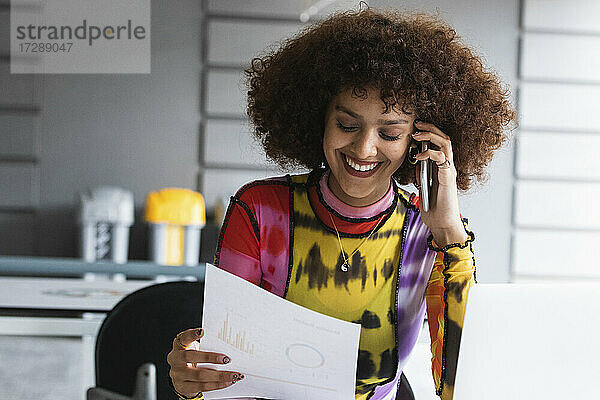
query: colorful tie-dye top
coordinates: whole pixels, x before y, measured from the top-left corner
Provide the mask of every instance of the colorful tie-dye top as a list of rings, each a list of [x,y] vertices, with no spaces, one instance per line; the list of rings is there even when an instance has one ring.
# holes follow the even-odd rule
[[[340,206],[323,185],[328,171],[316,170],[309,174],[273,178],[253,182],[242,187],[231,199],[222,228],[215,258],[215,265],[300,305],[328,315],[362,325],[357,366],[356,399],[394,399],[402,369],[417,339],[427,308],[432,354],[432,370],[436,391],[443,399],[451,399],[467,290],[475,281],[475,267],[472,246],[473,232],[464,244],[449,245],[442,249],[435,248],[430,232],[420,219],[417,196],[399,188],[394,181],[387,195],[375,205],[359,208]],[[351,267],[345,272],[340,268],[346,257]]]

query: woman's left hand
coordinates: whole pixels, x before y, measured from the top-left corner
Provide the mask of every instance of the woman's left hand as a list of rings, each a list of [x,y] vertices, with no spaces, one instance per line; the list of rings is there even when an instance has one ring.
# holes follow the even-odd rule
[[[429,211],[423,212],[421,200],[419,203],[422,221],[428,226],[432,233],[435,241],[434,245],[441,247],[451,243],[464,243],[468,238],[461,219],[458,204],[457,184],[456,183],[457,173],[453,160],[452,144],[449,136],[445,134],[433,124],[422,122],[415,122],[415,126],[421,131],[413,133],[413,139],[417,141],[429,141],[432,145],[429,149],[415,156],[418,161],[428,159],[432,160],[432,187],[430,192]],[[416,170],[417,183],[421,186],[420,177],[420,161]],[[449,166],[444,167],[445,160],[449,161]]]

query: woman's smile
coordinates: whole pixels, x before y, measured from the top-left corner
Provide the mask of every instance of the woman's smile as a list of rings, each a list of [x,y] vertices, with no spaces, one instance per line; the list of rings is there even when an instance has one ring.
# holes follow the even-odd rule
[[[375,161],[376,162],[363,161],[353,158],[342,152],[339,152],[346,170],[349,174],[356,177],[363,178],[369,177],[375,174],[383,163]]]

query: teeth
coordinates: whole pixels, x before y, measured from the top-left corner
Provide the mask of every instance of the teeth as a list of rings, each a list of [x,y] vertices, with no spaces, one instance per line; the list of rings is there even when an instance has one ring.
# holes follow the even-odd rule
[[[379,163],[375,163],[366,165],[359,165],[355,163],[346,155],[345,154],[345,159],[348,165],[351,167],[355,170],[360,171],[362,172],[371,170],[375,168],[378,164]]]

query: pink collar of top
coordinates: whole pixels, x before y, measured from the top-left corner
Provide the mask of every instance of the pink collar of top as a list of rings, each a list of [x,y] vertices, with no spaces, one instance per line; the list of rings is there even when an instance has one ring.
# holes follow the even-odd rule
[[[346,217],[353,218],[368,218],[376,215],[384,211],[390,207],[394,198],[393,186],[391,180],[387,193],[377,202],[371,205],[363,207],[355,207],[347,204],[338,199],[327,185],[330,170],[327,170],[322,176],[319,182],[319,186],[325,202],[338,213]]]

